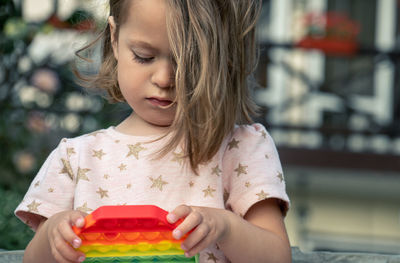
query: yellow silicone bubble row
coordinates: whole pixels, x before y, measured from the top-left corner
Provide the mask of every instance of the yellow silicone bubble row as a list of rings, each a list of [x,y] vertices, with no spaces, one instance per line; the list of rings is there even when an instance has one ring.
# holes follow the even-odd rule
[[[184,254],[184,252],[181,248],[179,243],[174,243],[170,241],[163,241],[154,244],[143,242],[134,245],[130,244],[117,244],[109,245],[99,244],[83,245],[78,249],[86,254],[86,257],[108,257],[131,256],[136,256],[159,255],[167,255]]]

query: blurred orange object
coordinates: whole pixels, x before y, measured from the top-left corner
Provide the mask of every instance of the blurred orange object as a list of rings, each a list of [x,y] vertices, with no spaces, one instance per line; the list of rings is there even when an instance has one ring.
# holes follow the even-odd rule
[[[297,47],[309,49],[318,49],[329,55],[354,55],[357,51],[359,47],[357,39],[360,29],[359,24],[356,22],[351,20],[347,15],[339,13],[329,12],[325,14],[317,14],[311,13],[306,16],[305,20],[308,31],[305,37],[300,40],[296,45]]]

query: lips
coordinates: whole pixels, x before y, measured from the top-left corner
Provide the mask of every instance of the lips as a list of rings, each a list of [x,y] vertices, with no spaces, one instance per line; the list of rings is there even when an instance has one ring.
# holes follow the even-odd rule
[[[173,102],[173,101],[166,99],[154,97],[147,98],[147,100],[152,104],[156,106],[162,107],[166,107],[171,105]]]

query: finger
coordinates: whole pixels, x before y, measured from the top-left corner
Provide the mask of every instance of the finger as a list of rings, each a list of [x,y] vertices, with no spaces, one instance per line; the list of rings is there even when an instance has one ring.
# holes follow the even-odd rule
[[[187,257],[192,257],[195,255],[208,247],[214,242],[211,237],[207,236],[204,238],[190,249],[186,250],[185,255]]]
[[[203,220],[203,216],[197,211],[192,211],[184,220],[172,233],[172,234],[175,239],[179,239],[190,231],[196,227],[200,224],[201,224]]]
[[[69,246],[63,238],[59,235],[60,236],[55,237],[53,241],[52,248],[52,252],[53,256],[57,259],[58,262],[80,262],[84,261],[85,257],[83,253],[75,250],[70,246]]]
[[[196,229],[191,233],[181,245],[181,248],[186,251],[190,251],[192,249],[209,235],[210,231],[210,227],[206,224],[203,223],[203,224],[198,225]]]
[[[168,222],[172,224],[176,222],[181,218],[186,217],[192,210],[193,209],[189,206],[185,205],[181,205],[177,207],[174,210],[168,214],[167,217]]]
[[[74,210],[76,211],[71,212],[69,216],[71,224],[71,225],[75,225],[77,227],[81,228],[85,225],[85,221],[84,217],[88,214],[82,212],[78,210]]]
[[[58,230],[60,234],[58,238],[58,242],[56,246],[61,255],[67,259],[75,262],[79,262],[83,261],[85,257],[84,253],[78,251],[73,248],[74,247],[76,248],[80,246],[81,244],[81,239],[78,237],[76,235],[72,230],[71,226],[67,220],[60,222],[59,227],[58,225]],[[69,244],[73,246],[72,248]]]
[[[64,221],[61,221],[57,228],[62,238],[63,239],[70,244],[75,248],[81,247],[80,246],[82,242],[81,239],[77,236],[73,230],[72,230],[70,222],[66,220],[62,220]]]

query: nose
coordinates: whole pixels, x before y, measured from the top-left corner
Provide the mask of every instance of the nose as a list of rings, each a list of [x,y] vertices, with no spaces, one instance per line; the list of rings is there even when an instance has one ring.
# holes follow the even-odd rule
[[[174,73],[174,69],[173,65],[171,61],[160,61],[155,70],[153,74],[151,79],[152,83],[160,88],[171,88],[174,84],[175,78]]]

